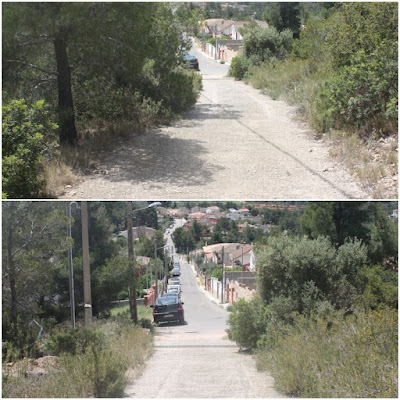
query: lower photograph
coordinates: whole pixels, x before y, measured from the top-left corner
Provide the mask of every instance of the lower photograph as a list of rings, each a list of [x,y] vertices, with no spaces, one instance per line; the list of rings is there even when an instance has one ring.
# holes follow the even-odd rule
[[[87,398],[91,397],[180,398],[282,398],[286,397],[331,398],[398,398],[398,202],[384,201],[256,201],[2,201],[2,398]]]

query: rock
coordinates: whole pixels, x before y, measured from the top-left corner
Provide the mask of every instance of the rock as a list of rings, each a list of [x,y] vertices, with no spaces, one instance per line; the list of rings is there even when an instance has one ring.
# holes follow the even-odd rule
[[[36,369],[26,371],[25,374],[26,377],[35,378],[37,378],[48,374],[48,371],[45,370],[41,368],[34,368]]]

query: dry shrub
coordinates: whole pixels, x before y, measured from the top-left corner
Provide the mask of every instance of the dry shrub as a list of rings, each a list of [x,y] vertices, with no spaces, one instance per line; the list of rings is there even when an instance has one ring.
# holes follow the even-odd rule
[[[357,133],[350,134],[342,132],[334,131],[329,136],[331,147],[330,154],[341,161],[350,171],[358,177],[362,185],[365,189],[369,190],[373,198],[397,198],[398,159],[398,151],[397,136],[393,136],[378,140],[374,139],[361,139]]]
[[[81,344],[85,344],[76,354],[68,353],[61,354],[59,358],[60,371],[36,377],[24,377],[28,364],[25,360],[21,362],[20,367],[14,369],[18,372],[11,375],[3,365],[3,397],[58,398],[117,397],[123,397],[127,378],[127,371],[140,369],[151,352],[152,346],[152,336],[146,331],[131,324],[121,323],[115,321],[95,322],[92,328],[82,331],[83,335],[79,335]]]
[[[279,390],[295,396],[320,398],[333,397],[359,397],[363,398],[376,397],[398,397],[398,365],[397,361],[398,353],[398,319],[397,310],[389,308],[383,308],[375,311],[364,312],[345,318],[339,315],[328,320],[321,318],[316,319],[301,317],[289,333],[274,349],[269,351],[265,350],[258,354],[258,368],[269,370],[275,379],[275,383]]]

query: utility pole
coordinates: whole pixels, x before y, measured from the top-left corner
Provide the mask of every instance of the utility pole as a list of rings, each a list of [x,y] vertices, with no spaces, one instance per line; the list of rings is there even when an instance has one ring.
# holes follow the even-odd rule
[[[155,237],[154,244],[154,256],[155,274],[155,299],[159,298],[158,297],[158,278],[157,261],[157,240]]]
[[[68,254],[69,276],[70,301],[70,311],[71,315],[72,329],[75,329],[75,308],[74,285],[73,267],[72,248],[72,243],[69,243]],[[77,202],[68,202],[66,208],[66,212],[68,219],[67,234],[68,238],[72,241],[71,226],[71,204],[75,203],[77,206]]]
[[[88,214],[87,201],[82,201],[81,204],[82,230],[82,256],[83,270],[84,308],[84,312],[85,326],[89,326],[91,324],[92,316],[91,291],[90,273],[89,252],[89,243],[88,220]]]
[[[167,256],[167,252],[165,247],[164,250],[164,293],[168,292],[167,291],[168,277],[168,269]]]
[[[222,282],[221,299],[221,303],[224,303],[224,245],[222,248]]]
[[[131,318],[136,325],[137,322],[137,313],[136,290],[136,276],[134,255],[133,240],[133,232],[132,225],[133,227],[132,218],[132,202],[128,200],[127,205],[127,219],[128,241],[128,267],[131,274],[131,283],[129,286],[129,302]]]

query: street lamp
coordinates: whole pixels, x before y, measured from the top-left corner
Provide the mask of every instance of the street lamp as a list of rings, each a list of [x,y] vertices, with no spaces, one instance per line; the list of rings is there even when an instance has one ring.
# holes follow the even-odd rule
[[[137,313],[136,290],[136,275],[134,258],[133,235],[132,228],[133,230],[132,214],[138,211],[159,206],[162,204],[159,202],[154,202],[146,207],[140,208],[132,211],[132,201],[127,201],[127,217],[128,239],[128,258],[129,268],[133,274],[132,284],[129,289],[129,303],[130,307],[131,317],[135,324],[137,323]]]

